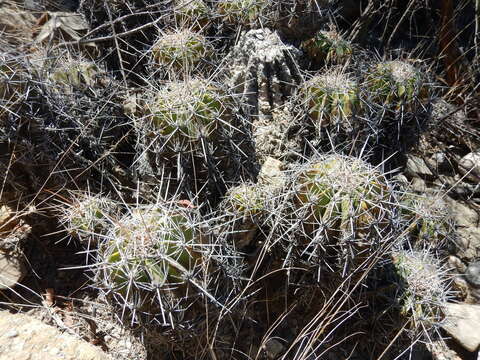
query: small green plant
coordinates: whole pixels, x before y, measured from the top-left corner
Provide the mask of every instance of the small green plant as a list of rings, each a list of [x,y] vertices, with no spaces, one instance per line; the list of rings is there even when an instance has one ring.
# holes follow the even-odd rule
[[[365,83],[366,90],[368,91],[367,97],[378,107],[393,111],[398,111],[402,109],[405,111],[413,112],[419,109],[422,104],[429,99],[430,91],[425,75],[411,64],[404,61],[395,60],[393,61],[381,62],[372,66],[366,76]]]
[[[162,66],[177,72],[183,70],[187,70],[192,68],[201,62],[209,53],[209,49],[207,41],[201,34],[193,32],[190,30],[174,30],[163,34],[156,43],[152,46],[152,54],[156,63]]]
[[[338,71],[335,71],[330,74],[322,75],[318,75],[307,81],[301,90],[300,94],[308,109],[309,114],[316,126],[323,127],[337,125],[344,126],[350,122],[349,118],[360,109],[360,104],[357,83],[346,74]]]
[[[217,12],[229,23],[245,25],[249,25],[256,22],[260,17],[267,6],[269,2],[264,0],[220,0],[217,5]]]
[[[351,57],[353,51],[352,46],[348,41],[344,40],[338,32],[334,30],[328,31],[320,31],[311,39],[304,41],[301,45],[302,50],[316,63],[331,64],[341,64]]]

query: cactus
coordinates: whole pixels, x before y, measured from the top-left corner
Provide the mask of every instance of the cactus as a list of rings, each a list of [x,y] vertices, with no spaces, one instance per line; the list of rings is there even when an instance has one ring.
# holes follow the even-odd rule
[[[433,250],[444,252],[452,245],[456,233],[453,219],[442,197],[438,195],[427,197],[408,193],[404,193],[401,200],[402,218],[408,227],[408,234],[413,248],[417,250],[428,247]]]
[[[421,332],[428,339],[433,330],[437,329],[442,319],[441,309],[443,304],[452,296],[446,271],[435,256],[426,249],[421,250],[397,250],[392,255],[393,263],[400,281],[400,295],[398,299],[401,309],[400,314],[409,321],[410,329],[416,333]]]
[[[198,30],[196,31],[203,29],[209,21],[210,9],[203,0],[178,0],[174,2],[174,10],[173,8],[175,19],[177,24],[183,27],[187,26],[191,29]]]
[[[354,114],[360,110],[360,103],[358,95],[358,88],[356,82],[348,77],[348,75],[339,71],[335,71],[330,74],[316,76],[307,81],[301,90],[300,95],[307,105],[310,116],[317,127],[335,126],[348,127],[350,123],[349,118]]]
[[[64,211],[63,220],[70,234],[76,237],[83,242],[90,242],[97,243],[101,237],[106,235],[112,225],[117,219],[119,215],[119,206],[113,201],[107,198],[99,196],[93,196],[82,194],[78,196],[74,194],[72,202]]]
[[[62,92],[70,90],[71,88],[90,87],[94,86],[99,78],[100,70],[97,65],[92,62],[79,59],[80,60],[68,59],[62,59],[55,64],[55,67],[49,76],[50,80],[60,87],[58,91]]]
[[[200,63],[200,61],[208,55],[209,49],[206,39],[200,34],[187,30],[175,30],[162,35],[152,48],[152,54],[154,59],[159,65],[171,69],[175,72],[190,69]]]
[[[262,0],[220,0],[217,5],[217,11],[228,23],[245,25],[249,25],[255,23],[259,18],[262,14],[263,10],[268,6],[268,1]]]
[[[404,111],[414,112],[420,109],[422,105],[430,96],[430,91],[424,74],[412,65],[404,61],[396,60],[394,61],[381,62],[371,67],[370,71],[366,76],[365,85],[372,103],[381,108],[393,111],[403,110]]]
[[[102,282],[100,286],[109,289],[117,299],[123,302],[125,307],[132,311],[132,317],[136,311],[148,312],[154,315],[161,314],[164,319],[168,319],[167,312],[177,310],[172,307],[181,299],[187,296],[186,287],[188,282],[193,282],[198,275],[202,262],[202,252],[206,251],[206,245],[202,244],[200,235],[194,224],[192,215],[186,209],[160,206],[135,209],[127,216],[114,225],[107,234],[107,239],[100,243],[98,251],[98,265],[104,278],[98,278]]]
[[[344,271],[350,267],[352,260],[357,266],[383,244],[390,242],[392,233],[391,220],[393,215],[391,202],[392,192],[384,176],[366,163],[358,159],[337,155],[328,155],[316,160],[309,162],[296,173],[293,180],[294,188],[294,213],[296,218],[303,217],[303,234],[300,238],[300,251],[304,252],[310,248],[317,252],[318,259],[322,261],[328,258],[325,252],[332,253],[325,248],[333,248],[333,257],[339,266],[343,267]]]
[[[334,30],[329,31],[319,31],[313,38],[303,42],[301,45],[302,50],[316,63],[331,64],[338,64],[345,63],[351,56],[353,51],[352,46],[348,41],[344,40],[338,32]]]
[[[178,83],[170,83],[160,90],[157,95],[148,106],[149,115],[147,119],[139,119],[136,124],[140,127],[146,126],[148,130],[165,137],[166,141],[171,143],[175,141],[186,142],[193,142],[197,141],[201,138],[211,138],[221,121],[228,121],[228,98],[222,95],[218,88],[202,80],[191,80],[193,81]]]

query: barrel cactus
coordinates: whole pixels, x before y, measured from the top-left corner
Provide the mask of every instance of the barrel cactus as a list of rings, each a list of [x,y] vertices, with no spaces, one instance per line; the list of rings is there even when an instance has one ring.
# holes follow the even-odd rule
[[[63,210],[63,221],[69,233],[83,242],[96,244],[102,236],[105,236],[112,225],[120,215],[119,210],[119,206],[113,200],[100,196],[93,196],[86,194],[79,194],[73,193],[72,200],[70,204]]]
[[[351,56],[353,51],[352,46],[348,41],[344,40],[336,30],[332,30],[328,31],[320,31],[312,38],[303,42],[301,47],[311,59],[313,63],[320,64],[341,64],[346,62]]]
[[[188,30],[175,30],[164,33],[152,47],[152,54],[155,62],[168,70],[172,70],[171,77],[179,71],[184,71],[191,70],[200,63],[202,59],[208,55],[209,49],[207,41],[201,34]]]
[[[329,258],[328,254],[332,255],[335,262],[347,271],[351,265],[358,265],[384,244],[388,244],[392,239],[393,230],[391,222],[393,216],[392,203],[392,191],[384,176],[362,160],[336,155],[327,155],[306,164],[294,176],[294,209],[295,218],[302,218],[302,232],[299,241],[301,251],[310,253],[312,257],[322,261]]]
[[[408,228],[409,241],[412,247],[418,250],[429,247],[432,251],[443,253],[453,245],[456,232],[453,218],[444,200],[439,195],[427,196],[406,193],[402,195],[401,203],[402,219]]]
[[[306,104],[310,116],[316,126],[320,128],[333,126],[338,127],[347,128],[351,127],[351,116],[360,110],[360,103],[358,93],[358,87],[356,81],[351,78],[346,74],[340,71],[335,71],[329,74],[315,76],[305,83],[300,92],[301,99]]]
[[[200,287],[199,275],[202,271],[203,255],[208,246],[203,244],[193,216],[186,208],[159,205],[134,209],[110,229],[105,240],[100,243],[98,250],[98,266],[97,278],[100,288],[105,289],[112,294],[133,317],[143,312],[153,315],[160,315],[167,322],[172,321],[172,313],[180,312],[179,301],[197,295]],[[188,283],[197,285],[196,291],[187,291]]]
[[[367,96],[376,107],[392,111],[413,112],[421,110],[422,105],[428,100],[430,91],[425,74],[408,62],[397,60],[392,61],[380,62],[371,67],[365,78],[365,86],[368,93]]]
[[[267,6],[269,2],[264,0],[220,0],[217,5],[217,12],[229,23],[245,25],[249,25],[255,23],[261,16],[263,11]]]
[[[219,206],[221,210],[225,215],[221,217],[221,221],[225,224],[223,231],[225,235],[231,235],[237,248],[244,248],[252,243],[253,238],[263,224],[268,213],[268,199],[271,195],[268,191],[268,187],[257,184],[247,184],[245,183],[232,188],[228,191]]]
[[[87,87],[94,86],[100,78],[101,71],[95,63],[80,59],[71,59],[67,58],[56,61],[50,74],[49,75],[49,79],[58,87],[58,91],[63,92],[71,90],[72,88]]]
[[[436,256],[429,252],[427,248],[422,250],[397,250],[392,255],[393,262],[398,278],[399,291],[397,300],[400,307],[400,313],[408,322],[407,328],[416,336],[419,334],[424,335],[424,339],[429,339],[434,331],[438,329],[443,317],[442,312],[442,307],[454,293],[450,288],[450,282],[446,270]]]
[[[176,0],[173,4],[174,8],[173,8],[175,19],[178,26],[191,28],[189,29],[199,30],[203,29],[209,21],[210,10],[206,3],[202,0]]]

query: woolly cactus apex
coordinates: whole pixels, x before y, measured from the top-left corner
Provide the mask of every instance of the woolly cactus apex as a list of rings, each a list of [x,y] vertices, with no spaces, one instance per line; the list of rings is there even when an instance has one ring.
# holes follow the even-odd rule
[[[345,63],[351,56],[353,51],[352,46],[348,41],[344,40],[338,32],[334,30],[328,31],[319,31],[313,38],[303,42],[301,47],[307,54],[311,58],[314,63],[320,63],[338,64]]]
[[[64,210],[63,219],[70,234],[85,242],[91,242],[95,243],[101,241],[101,237],[106,235],[109,229],[116,220],[119,215],[119,206],[113,201],[107,198],[98,196],[92,196],[84,194],[73,198],[73,202]]]
[[[200,30],[205,27],[209,20],[210,10],[209,8],[203,0],[177,0],[174,2],[174,6],[173,10],[177,24],[183,27],[184,26],[191,28],[191,29]]]
[[[385,108],[396,111],[402,109],[413,112],[420,109],[422,103],[428,100],[430,91],[424,74],[412,65],[404,61],[397,60],[393,61],[381,62],[372,67],[366,77],[366,87],[372,102],[378,107]]]
[[[441,320],[441,309],[443,304],[445,304],[452,293],[449,287],[449,281],[445,269],[443,269],[439,261],[427,249],[421,250],[403,250],[397,251],[392,254],[393,263],[400,280],[400,285],[401,291],[399,300],[401,308],[401,313],[405,318],[409,320],[411,330],[417,333],[423,333],[427,335],[437,328]]]
[[[302,167],[294,177],[294,189],[295,217],[304,216],[303,225],[304,234],[300,242],[318,254],[320,261],[326,260],[325,251],[332,254],[337,266],[343,267],[345,273],[353,262],[355,266],[359,265],[383,244],[391,241],[392,237],[391,216],[392,218],[391,190],[383,175],[363,161],[358,159],[336,155],[328,155],[311,162]],[[333,254],[325,248],[333,248]],[[307,250],[302,247],[302,251]]]
[[[306,82],[301,90],[300,95],[308,107],[309,114],[317,126],[322,127],[331,126],[350,127],[349,117],[357,112],[360,108],[360,102],[358,96],[358,88],[356,82],[346,74],[339,71],[336,71],[330,74],[316,76]]]
[[[233,24],[250,25],[254,23],[258,20],[269,3],[269,1],[263,0],[220,0],[217,5],[217,12],[228,22]]]
[[[188,70],[200,63],[201,60],[208,55],[209,51],[207,41],[202,35],[188,30],[176,30],[162,35],[152,48],[152,54],[155,61],[160,65],[177,72],[180,70]]]
[[[221,121],[228,121],[229,116],[228,105],[229,101],[214,84],[210,84],[202,80],[193,80],[188,82],[174,83],[167,84],[165,88],[161,89],[153,101],[149,106],[148,128],[165,137],[168,137],[169,141],[178,140],[195,141],[201,138],[210,138]]]
[[[207,245],[202,244],[192,213],[184,208],[157,205],[152,207],[135,209],[127,216],[112,227],[108,234],[108,240],[101,243],[98,250],[98,265],[104,278],[102,286],[110,290],[134,316],[136,310],[162,315],[166,323],[169,318],[167,313],[180,310],[177,306],[181,299],[187,299],[186,287],[188,282],[196,284],[196,294],[200,287],[200,282],[195,280],[201,270],[203,260],[202,253],[206,251]],[[192,296],[193,290],[188,296]]]

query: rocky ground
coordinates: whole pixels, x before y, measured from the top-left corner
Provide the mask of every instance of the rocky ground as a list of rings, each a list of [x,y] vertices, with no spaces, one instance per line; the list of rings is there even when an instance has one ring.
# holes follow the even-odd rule
[[[480,100],[478,88],[480,58],[478,1],[391,1],[305,0],[158,1],[142,0],[0,1],[0,359],[477,359],[480,354]]]

